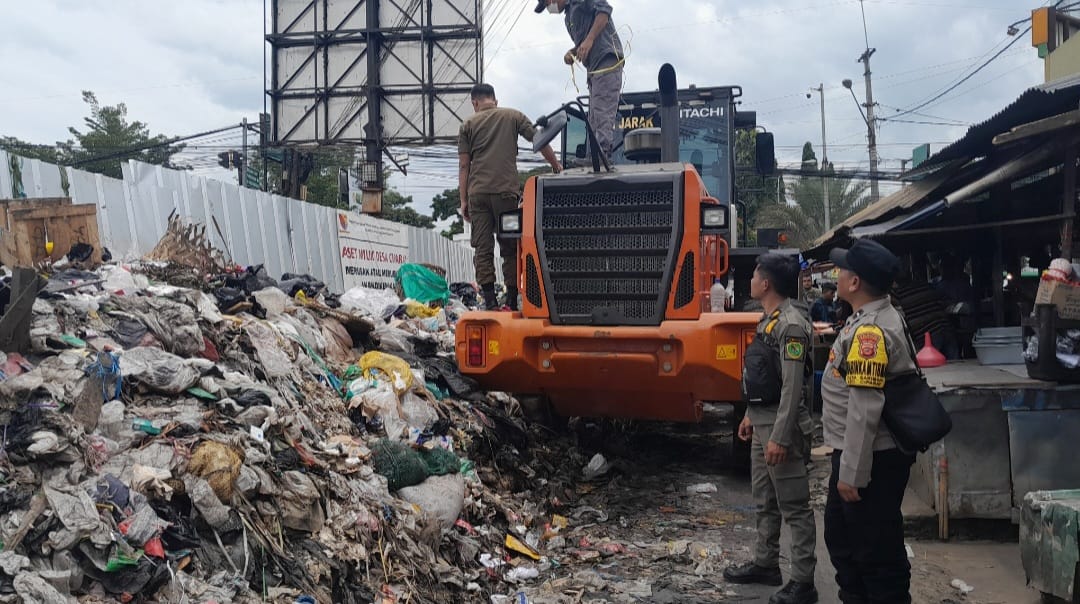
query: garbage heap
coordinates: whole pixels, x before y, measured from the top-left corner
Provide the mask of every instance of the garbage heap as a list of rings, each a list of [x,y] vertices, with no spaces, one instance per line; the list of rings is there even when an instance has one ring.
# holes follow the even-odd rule
[[[286,275],[277,282],[259,266],[209,278],[168,263],[147,263],[55,272],[34,302],[29,351],[0,355],[0,602],[297,602],[428,602],[509,601],[517,583],[539,575],[539,540],[560,530],[547,512],[572,492],[551,479],[571,452],[553,449],[532,452],[514,400],[502,393],[485,393],[458,372],[454,357],[454,322],[477,292],[460,283],[451,288],[424,267],[408,266],[396,292],[354,289],[337,298],[310,276]]]

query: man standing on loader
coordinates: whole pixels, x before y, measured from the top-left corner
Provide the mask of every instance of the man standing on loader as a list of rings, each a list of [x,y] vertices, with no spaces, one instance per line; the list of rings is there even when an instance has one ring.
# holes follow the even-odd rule
[[[760,257],[750,284],[750,296],[761,303],[765,312],[757,327],[754,341],[744,352],[743,397],[747,405],[746,415],[738,427],[738,438],[751,441],[752,492],[757,510],[757,535],[754,560],[724,570],[725,579],[734,583],[756,583],[779,586],[783,583],[779,566],[781,521],[787,522],[792,532],[790,582],[770,598],[770,604],[812,604],[819,599],[814,585],[816,533],[814,515],[809,503],[808,461],[812,426],[809,411],[804,401],[811,328],[804,311],[792,304],[798,295],[799,263],[797,258],[773,252]]]
[[[531,120],[517,110],[499,107],[492,85],[480,83],[472,88],[471,99],[475,114],[462,123],[459,133],[459,187],[462,217],[472,225],[470,242],[474,250],[474,263],[477,281],[481,288],[486,310],[496,310],[498,306],[495,289],[496,275],[494,261],[494,248],[500,215],[519,207],[520,189],[516,160],[518,135],[531,142],[536,132]],[[513,239],[500,239],[502,269],[507,291],[507,306],[516,310],[518,292],[517,269],[517,242]],[[556,174],[563,169],[551,147],[547,145],[540,151]]]
[[[565,25],[575,47],[564,55],[564,61],[572,66],[575,57],[586,68],[589,93],[588,120],[603,156],[610,162],[616,121],[623,79],[623,70],[625,59],[622,45],[611,17],[613,7],[605,0],[539,0],[534,12],[565,13]]]

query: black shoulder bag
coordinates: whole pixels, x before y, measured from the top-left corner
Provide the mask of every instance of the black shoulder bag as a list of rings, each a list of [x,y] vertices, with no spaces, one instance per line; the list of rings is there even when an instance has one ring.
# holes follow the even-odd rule
[[[912,454],[924,451],[951,431],[952,423],[950,416],[926,381],[916,362],[914,347],[906,322],[903,322],[908,351],[915,366],[914,371],[887,378],[883,389],[885,398],[882,417],[899,449],[906,453]]]

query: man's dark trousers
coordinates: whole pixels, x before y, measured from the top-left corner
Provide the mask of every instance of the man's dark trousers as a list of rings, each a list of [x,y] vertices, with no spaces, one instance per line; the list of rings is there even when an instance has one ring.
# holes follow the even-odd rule
[[[862,501],[851,503],[843,502],[836,488],[838,476],[841,451],[835,451],[832,458],[832,469],[824,518],[824,535],[840,591],[840,600],[846,604],[910,604],[910,565],[905,548],[901,505],[914,458],[895,449],[874,452],[870,484],[858,490]]]

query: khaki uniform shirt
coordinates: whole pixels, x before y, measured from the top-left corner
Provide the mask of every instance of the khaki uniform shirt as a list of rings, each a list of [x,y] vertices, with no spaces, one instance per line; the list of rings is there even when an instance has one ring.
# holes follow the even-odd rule
[[[470,158],[467,194],[491,194],[518,193],[520,189],[516,159],[518,151],[518,136],[522,137],[531,142],[535,134],[535,129],[531,121],[519,111],[507,108],[493,107],[479,111],[464,121],[459,129],[458,154],[467,154]]]
[[[780,351],[782,380],[781,399],[777,406],[749,405],[746,412],[754,427],[772,426],[770,440],[781,446],[790,447],[795,429],[807,436],[812,433],[812,422],[807,405],[803,404],[806,384],[805,366],[810,344],[810,325],[805,314],[791,299],[786,299],[774,313],[763,316],[757,327],[757,334],[765,333],[775,338]]]
[[[895,442],[880,417],[885,401],[883,389],[888,378],[917,370],[911,352],[913,348],[900,315],[887,297],[865,305],[852,315],[838,334],[822,377],[823,425],[825,445],[842,450],[838,480],[860,489],[869,485],[874,451],[896,448]]]

